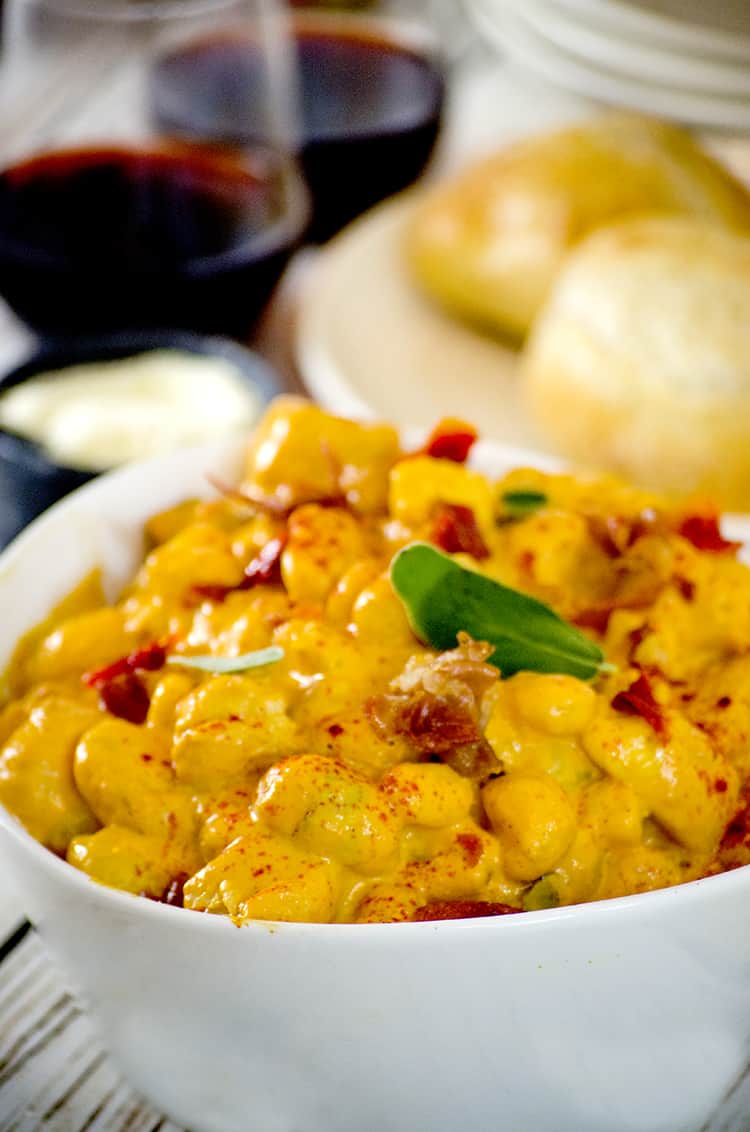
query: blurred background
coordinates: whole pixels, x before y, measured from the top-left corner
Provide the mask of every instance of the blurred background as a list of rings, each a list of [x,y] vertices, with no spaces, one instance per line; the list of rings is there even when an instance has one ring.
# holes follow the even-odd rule
[[[183,397],[185,429],[167,428],[157,406],[174,423],[187,378],[141,377],[138,396],[122,368],[108,385],[101,365],[153,350],[188,353],[211,354],[250,348],[243,370],[257,409],[279,389],[312,395],[336,412],[390,417],[403,426],[424,426],[455,411],[480,417],[489,436],[506,443],[556,449],[526,404],[518,374],[521,342],[471,313],[457,318],[404,255],[414,212],[433,189],[516,143],[617,109],[678,125],[739,178],[750,176],[750,6],[740,0],[523,0],[97,0],[4,0],[0,89],[0,540],[6,540],[58,496],[110,464],[86,449],[93,433],[109,438],[128,426],[149,442],[109,446],[133,457],[194,439],[202,415],[200,394]],[[498,259],[488,233],[512,215],[522,228],[542,198],[502,197],[502,173],[485,192],[466,190],[476,214],[472,254]],[[54,401],[30,379],[95,362],[96,386],[56,383]],[[253,415],[247,395],[234,426],[246,428]],[[561,202],[569,228],[587,226]],[[206,378],[204,405],[222,400]],[[654,207],[664,208],[664,187],[654,191]]]

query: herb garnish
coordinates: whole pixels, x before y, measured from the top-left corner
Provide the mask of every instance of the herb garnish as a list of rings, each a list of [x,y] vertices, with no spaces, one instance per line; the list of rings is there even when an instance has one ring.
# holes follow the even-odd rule
[[[280,661],[284,656],[284,650],[276,645],[235,657],[224,657],[205,655],[184,656],[177,654],[170,655],[167,659],[167,664],[200,670],[219,674],[236,673],[265,666]]]
[[[582,632],[559,617],[550,607],[530,596],[501,584],[480,573],[464,568],[449,556],[424,543],[416,543],[406,547],[397,554],[391,565],[391,579],[395,590],[403,602],[412,628],[420,639],[438,650],[455,648],[458,634],[462,630],[475,639],[490,643],[496,649],[489,659],[506,678],[521,670],[572,675],[584,680],[591,680],[601,673],[612,670],[599,646]]]
[[[528,489],[522,490],[510,490],[502,493],[501,500],[503,511],[499,518],[500,522],[523,519],[529,516],[547,504],[549,498],[543,491]]]

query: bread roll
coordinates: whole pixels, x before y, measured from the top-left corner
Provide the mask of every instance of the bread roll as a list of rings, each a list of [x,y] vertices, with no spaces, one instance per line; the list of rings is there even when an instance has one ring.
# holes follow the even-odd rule
[[[436,187],[417,209],[406,238],[406,256],[415,280],[432,296],[452,312],[506,337],[521,338],[527,333],[569,249],[593,229],[629,213],[657,211],[691,213],[729,229],[750,230],[750,198],[742,185],[706,153],[680,128],[634,115],[611,114],[587,123],[517,144],[471,169],[457,179]]]
[[[624,474],[649,487],[681,491],[706,491],[730,508],[750,510],[750,240],[683,216],[630,219],[594,233],[571,253],[526,346],[520,370],[523,392],[532,418],[562,454]]]

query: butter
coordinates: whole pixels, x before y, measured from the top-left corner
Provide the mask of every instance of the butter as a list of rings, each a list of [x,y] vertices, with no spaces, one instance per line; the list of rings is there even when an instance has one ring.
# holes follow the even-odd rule
[[[261,398],[229,360],[174,350],[154,350],[127,359],[81,364],[36,376],[0,395],[0,426],[39,443],[55,462],[87,470],[96,471],[249,430],[262,408]]]

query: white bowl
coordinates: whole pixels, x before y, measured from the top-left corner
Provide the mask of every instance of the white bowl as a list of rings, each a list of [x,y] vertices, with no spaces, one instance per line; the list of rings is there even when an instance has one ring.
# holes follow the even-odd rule
[[[478,31],[492,47],[546,81],[602,102],[704,127],[739,130],[750,129],[750,97],[738,95],[726,96],[663,82],[649,81],[645,78],[615,71],[603,61],[571,53],[525,20],[512,0],[464,0]]]
[[[660,892],[581,906],[484,920],[388,925],[250,924],[238,929],[228,919],[171,908],[99,886],[39,846],[8,813],[0,811],[3,848],[33,920],[98,1024],[105,1044],[135,1087],[174,1120],[199,1132],[453,1132],[461,1127],[481,1132],[698,1132],[745,1064],[750,1039],[750,867]],[[95,564],[115,591],[133,569],[141,552],[140,524],[149,514],[186,496],[209,492],[205,472],[232,478],[242,455],[236,446],[179,453],[102,477],[45,513],[0,559],[1,663],[5,663],[16,639]],[[477,461],[494,475],[510,463],[505,452],[484,446]]]
[[[657,45],[673,52],[694,53],[698,58],[717,57],[746,63],[750,49],[750,20],[745,0],[722,0],[708,4],[703,0],[549,0],[550,6],[562,8],[588,24],[601,27],[615,38],[635,38],[647,45]]]
[[[547,0],[527,0],[515,10],[518,18],[532,27],[536,33],[572,55],[633,79],[680,88],[687,92],[746,97],[750,92],[750,78],[746,63],[732,60],[704,58],[654,44],[647,40],[629,39],[621,35],[613,35],[584,17],[576,19],[574,13],[556,7]]]

